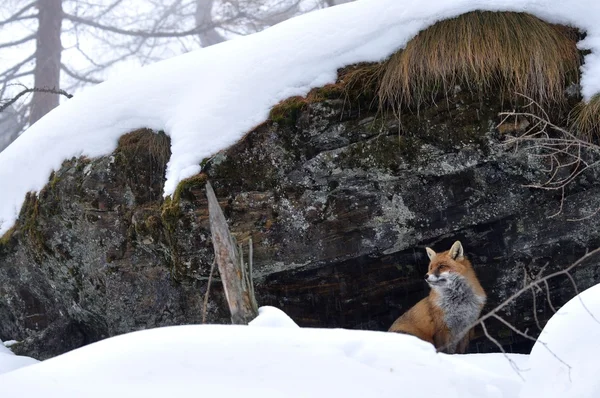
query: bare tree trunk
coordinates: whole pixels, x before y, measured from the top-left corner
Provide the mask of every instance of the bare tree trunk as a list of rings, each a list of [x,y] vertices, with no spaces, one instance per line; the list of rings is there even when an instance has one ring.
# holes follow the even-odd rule
[[[62,47],[61,40],[61,28],[63,16],[62,0],[38,0],[37,5],[39,9],[39,23],[36,40],[36,45],[34,79],[34,87],[39,88],[60,89],[60,67]],[[34,92],[31,105],[30,120],[30,124],[34,123],[59,104],[59,95],[54,93]]]
[[[213,26],[214,23],[212,19],[212,11],[214,0],[196,0],[196,14],[195,12],[196,27],[203,28],[199,35],[202,47],[206,47],[225,41],[225,38],[216,31]]]
[[[209,216],[212,239],[215,255],[215,261],[218,266],[226,297],[231,313],[232,324],[247,324],[258,316],[258,308],[255,297],[252,278],[251,255],[248,263],[244,264],[242,253],[238,249],[234,239],[231,235],[224,216],[210,183],[206,181],[206,189],[209,211]]]

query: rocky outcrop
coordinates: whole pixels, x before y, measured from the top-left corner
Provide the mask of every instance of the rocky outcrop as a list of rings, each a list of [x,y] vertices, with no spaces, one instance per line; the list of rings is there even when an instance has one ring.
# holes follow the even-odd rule
[[[460,238],[490,298],[486,310],[505,299],[548,263],[547,271],[569,264],[600,242],[598,215],[575,222],[568,220],[588,215],[600,206],[600,186],[595,175],[585,174],[567,188],[562,213],[551,218],[561,207],[561,193],[525,187],[546,177],[545,163],[521,148],[507,147],[495,128],[501,106],[498,100],[459,94],[437,106],[397,118],[372,111],[366,102],[351,102],[322,96],[313,101],[282,103],[270,121],[256,128],[235,145],[203,163],[203,173],[181,183],[174,197],[163,201],[161,195],[165,165],[169,155],[167,136],[142,130],[123,137],[114,155],[97,159],[73,159],[65,162],[38,196],[28,196],[16,228],[0,242],[0,338],[24,340],[16,350],[38,358],[46,358],[103,338],[143,328],[201,322],[203,297],[213,256],[203,184],[209,177],[238,241],[244,244],[250,236],[254,242],[254,277],[259,305],[277,305],[302,326],[386,330],[393,320],[428,292],[422,277],[427,268],[426,245],[443,251]],[[519,300],[505,311],[506,318],[534,334],[537,330],[530,296]],[[489,330],[508,351],[527,352],[532,343],[499,323],[489,323]],[[228,323],[228,315],[218,277],[211,288],[208,321]],[[594,261],[577,269],[573,275],[580,289],[600,281],[600,269]],[[556,308],[575,294],[567,278],[551,284],[552,303]],[[543,323],[552,313],[544,292],[537,292],[537,317]],[[498,349],[478,333],[469,350],[485,352]]]

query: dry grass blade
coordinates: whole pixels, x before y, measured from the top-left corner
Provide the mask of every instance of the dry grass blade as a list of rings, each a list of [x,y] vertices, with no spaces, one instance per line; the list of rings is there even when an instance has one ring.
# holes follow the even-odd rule
[[[437,93],[447,93],[457,85],[465,85],[471,88],[489,88],[499,86],[508,93],[521,92],[543,104],[563,102],[565,85],[568,80],[577,81],[580,57],[576,44],[577,39],[572,29],[547,23],[531,15],[523,13],[478,11],[464,14],[456,18],[442,21],[421,32],[407,44],[405,49],[392,56],[385,66],[379,93],[381,100],[398,110],[402,105],[419,106]]]
[[[600,95],[596,95],[588,102],[581,102],[575,106],[570,116],[571,122],[571,130],[576,132],[577,136],[588,141],[591,141],[600,137]]]

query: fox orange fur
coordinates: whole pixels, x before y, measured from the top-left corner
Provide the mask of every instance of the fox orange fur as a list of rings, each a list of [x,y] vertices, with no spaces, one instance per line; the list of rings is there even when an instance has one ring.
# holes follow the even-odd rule
[[[465,353],[470,339],[470,331],[465,331],[479,316],[486,300],[486,294],[477,278],[470,262],[464,255],[464,251],[461,243],[457,240],[449,250],[438,254],[430,248],[425,248],[430,260],[428,272],[424,277],[431,288],[430,294],[419,302],[396,320],[388,331],[410,334],[431,343],[439,350],[449,353]]]

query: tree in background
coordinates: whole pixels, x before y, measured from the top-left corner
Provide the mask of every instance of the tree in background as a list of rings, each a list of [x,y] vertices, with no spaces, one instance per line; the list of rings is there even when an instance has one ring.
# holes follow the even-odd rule
[[[0,115],[0,151],[28,126],[34,123],[59,104],[61,94],[72,93],[85,86],[99,83],[109,76],[125,68],[147,64],[239,36],[254,33],[299,14],[351,1],[345,0],[141,0],[134,1],[112,0],[81,1],[77,0],[39,0],[26,3],[22,0],[4,0],[0,8],[0,37],[12,39],[0,43]]]

